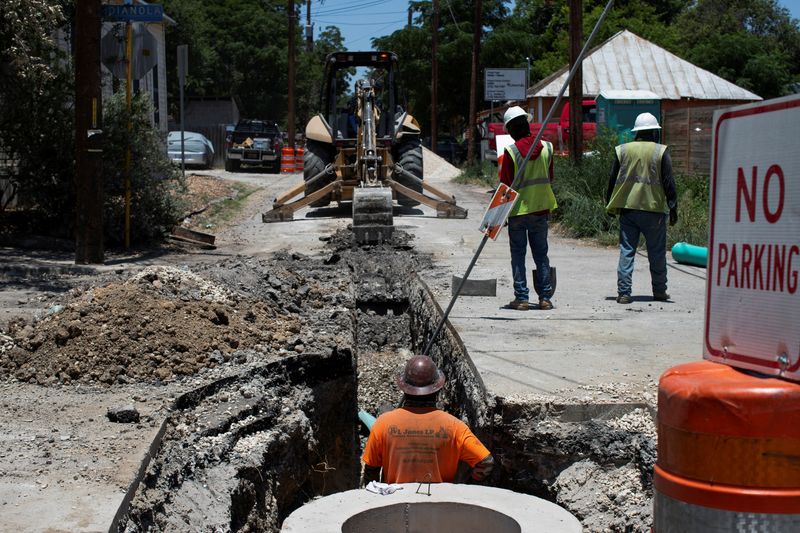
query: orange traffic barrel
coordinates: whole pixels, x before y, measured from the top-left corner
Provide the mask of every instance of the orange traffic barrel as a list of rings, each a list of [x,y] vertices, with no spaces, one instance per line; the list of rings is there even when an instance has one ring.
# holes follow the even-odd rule
[[[294,167],[294,172],[303,172],[304,168],[304,148],[300,147],[301,148],[295,148]]]
[[[800,532],[800,384],[736,369],[726,365],[705,361],[675,366],[660,377],[658,396],[658,455],[654,475],[654,533],[698,533],[740,531]]]
[[[283,147],[281,154],[281,173],[293,173],[295,170],[294,149],[290,147]]]

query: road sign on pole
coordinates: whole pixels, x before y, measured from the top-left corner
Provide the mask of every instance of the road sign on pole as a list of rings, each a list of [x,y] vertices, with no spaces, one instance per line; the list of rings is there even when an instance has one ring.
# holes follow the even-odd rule
[[[800,96],[794,96],[721,110],[715,113],[711,187],[710,231],[704,350],[705,359],[800,381],[800,217],[800,151],[797,139],[797,125],[800,121]]]
[[[492,101],[497,100],[501,101],[508,100],[526,100],[526,69],[510,68],[503,69],[495,68],[488,68],[485,70],[484,83],[484,100],[488,100]]]

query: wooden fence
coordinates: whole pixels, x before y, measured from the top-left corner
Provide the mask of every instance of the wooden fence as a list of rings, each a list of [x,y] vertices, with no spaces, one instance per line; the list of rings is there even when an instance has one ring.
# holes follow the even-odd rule
[[[663,114],[663,142],[668,145],[675,173],[694,174],[709,176],[711,169],[711,158],[713,115],[714,111],[725,106],[709,106],[707,107],[691,107],[667,110]]]

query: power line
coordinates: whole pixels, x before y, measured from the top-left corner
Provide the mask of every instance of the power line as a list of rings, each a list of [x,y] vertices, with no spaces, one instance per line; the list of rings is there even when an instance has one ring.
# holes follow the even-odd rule
[[[367,7],[372,7],[391,2],[391,0],[369,0],[367,1],[355,2],[351,4],[342,5],[329,9],[318,9],[316,12],[317,15],[325,15],[349,13],[360,10]]]

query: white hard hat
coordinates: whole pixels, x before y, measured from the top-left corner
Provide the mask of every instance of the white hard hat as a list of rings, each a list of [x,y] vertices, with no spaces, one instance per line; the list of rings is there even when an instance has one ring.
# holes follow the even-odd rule
[[[631,131],[636,132],[634,131],[657,129],[661,129],[660,124],[659,126],[658,121],[654,115],[650,113],[640,113],[635,120],[635,124]]]
[[[530,115],[523,110],[520,106],[514,106],[509,108],[505,111],[503,119],[505,128],[509,122],[514,119],[521,116],[526,116],[526,121],[530,121]]]

